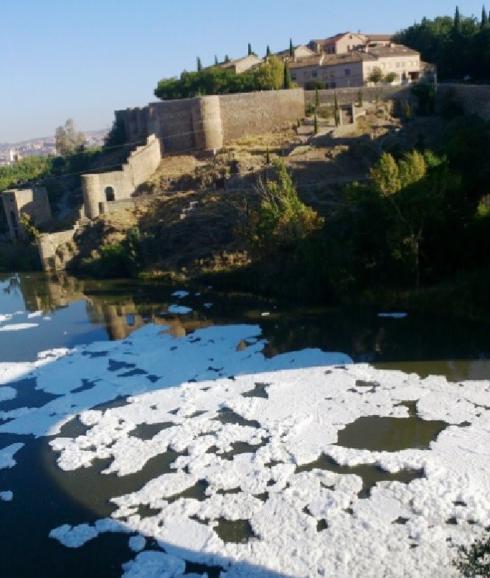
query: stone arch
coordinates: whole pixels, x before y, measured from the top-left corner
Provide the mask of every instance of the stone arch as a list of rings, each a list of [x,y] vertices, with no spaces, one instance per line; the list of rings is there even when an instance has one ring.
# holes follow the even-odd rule
[[[111,202],[115,201],[115,192],[113,187],[111,186],[107,186],[104,190],[105,198],[106,202]]]

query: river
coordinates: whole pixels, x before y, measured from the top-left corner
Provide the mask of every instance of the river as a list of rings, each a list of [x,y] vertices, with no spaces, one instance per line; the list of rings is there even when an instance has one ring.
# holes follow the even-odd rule
[[[178,287],[127,280],[103,281],[37,274],[0,275],[0,498],[0,576],[4,578],[181,576],[335,576],[380,575],[456,576],[450,564],[454,544],[469,542],[489,525],[487,455],[482,445],[490,412],[490,334],[488,324],[402,312],[355,309],[313,309],[244,294],[226,294],[209,287]],[[461,477],[467,454],[456,469],[447,456],[455,449],[474,448],[476,456]]]

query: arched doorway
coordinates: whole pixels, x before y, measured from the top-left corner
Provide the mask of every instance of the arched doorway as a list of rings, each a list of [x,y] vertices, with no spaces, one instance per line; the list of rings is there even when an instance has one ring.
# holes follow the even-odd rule
[[[115,201],[115,195],[114,188],[110,186],[107,186],[105,189],[105,194],[106,202],[111,202]]]

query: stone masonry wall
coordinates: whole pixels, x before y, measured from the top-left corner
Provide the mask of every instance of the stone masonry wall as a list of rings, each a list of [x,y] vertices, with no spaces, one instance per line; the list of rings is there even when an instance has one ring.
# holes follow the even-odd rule
[[[63,245],[73,240],[76,229],[74,228],[69,230],[50,234],[42,234],[38,237],[37,242],[41,262],[44,270],[48,272],[53,272],[59,270],[63,270],[65,267],[65,263],[61,257],[57,253],[58,249]]]
[[[490,86],[453,84],[441,84],[438,88],[438,93],[439,97],[443,97],[447,95],[452,95],[463,107],[465,114],[471,115],[474,114],[485,120],[490,120]]]
[[[35,187],[28,189],[19,189],[7,190],[0,194],[8,225],[9,231],[9,237],[13,241],[25,238],[25,232],[22,226],[21,221],[23,213],[31,218],[32,223],[37,227],[41,226],[49,222],[52,217],[47,191],[42,187]]]
[[[269,91],[204,97],[152,103],[147,107],[116,112],[116,117],[125,129],[127,142],[137,142],[152,134],[158,135],[163,153],[174,153],[218,149],[241,136],[265,133],[303,118],[305,113],[305,98],[303,89]]]
[[[224,145],[232,141],[243,136],[261,134],[283,127],[288,124],[296,122],[305,117],[305,98],[303,89],[290,89],[292,90],[269,91],[239,94],[224,95],[220,97],[221,110],[224,138]]]
[[[84,211],[86,217],[92,219],[98,216],[104,208],[104,204],[113,201],[118,201],[130,198],[137,188],[151,176],[159,166],[161,159],[160,142],[153,134],[146,139],[146,145],[137,148],[129,156],[127,161],[120,170],[102,173],[87,174],[82,176],[82,186],[84,198]]]
[[[403,100],[410,99],[411,91],[411,86],[382,86],[378,87],[364,87],[323,90],[319,90],[320,102],[323,104],[334,105],[335,94],[340,105],[356,103],[359,97],[359,91],[362,91],[363,100],[368,101],[373,101],[377,99],[384,100],[389,100],[396,99]],[[315,100],[315,91],[305,91],[306,104],[314,104]]]

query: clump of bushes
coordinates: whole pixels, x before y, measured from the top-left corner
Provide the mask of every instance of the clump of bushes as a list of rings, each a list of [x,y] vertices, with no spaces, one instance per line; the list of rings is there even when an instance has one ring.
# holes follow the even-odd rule
[[[490,536],[478,540],[469,546],[461,546],[459,549],[459,556],[455,563],[456,568],[467,578],[473,578],[477,576],[483,578],[490,578]]]
[[[302,202],[298,195],[291,176],[282,160],[277,158],[273,163],[276,174],[275,178],[261,181],[258,188],[261,199],[259,208],[250,215],[249,233],[252,246],[257,253],[264,254],[278,249],[294,246],[323,227],[323,220],[316,211]]]

